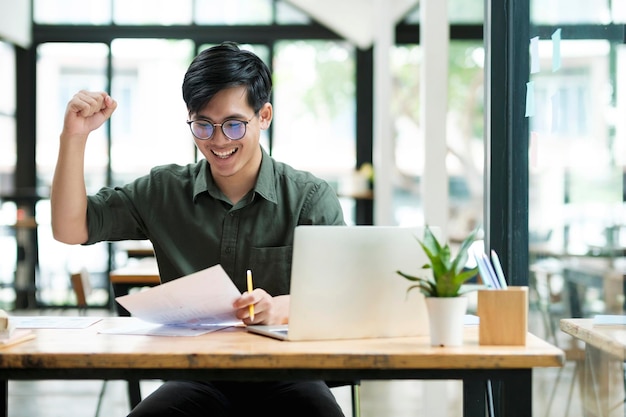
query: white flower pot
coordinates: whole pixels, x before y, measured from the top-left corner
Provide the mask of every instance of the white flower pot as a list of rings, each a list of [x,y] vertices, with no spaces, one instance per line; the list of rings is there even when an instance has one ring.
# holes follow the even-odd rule
[[[463,342],[464,314],[466,313],[468,300],[467,297],[462,296],[458,297],[427,297],[426,302],[429,318],[430,336],[431,346],[461,346]]]

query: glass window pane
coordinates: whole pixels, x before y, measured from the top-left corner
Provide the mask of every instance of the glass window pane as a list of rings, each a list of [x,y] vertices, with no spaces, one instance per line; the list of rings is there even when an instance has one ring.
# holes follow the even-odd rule
[[[449,0],[448,9],[449,20],[451,24],[481,24],[484,20],[484,0]],[[409,12],[404,19],[405,23],[414,24],[418,24],[420,21],[420,13],[419,4]]]
[[[555,72],[550,70],[552,63],[552,42],[540,41],[539,51],[542,71],[531,76],[535,89],[535,112],[529,121],[532,134],[531,145],[531,178],[529,229],[532,236],[550,236],[543,246],[557,253],[587,255],[613,244],[619,239],[625,239],[619,228],[625,224],[626,212],[623,183],[626,149],[623,117],[619,116],[626,111],[626,91],[624,87],[626,66],[624,46],[605,40],[561,41],[561,67]]]
[[[609,6],[609,0],[596,0],[592,1],[586,0],[570,0],[566,2],[559,1],[531,0],[531,22],[535,24],[567,24],[590,23],[596,23],[605,24],[610,22],[611,16]]]
[[[448,10],[449,20],[451,24],[458,24],[481,23],[484,21],[484,0],[448,0]]]
[[[194,144],[186,122],[187,114],[181,91],[181,87],[184,75],[193,56],[193,43],[187,40],[180,41],[157,39],[116,39],[112,44],[113,65],[112,96],[118,101],[118,108],[111,119],[112,138],[111,143],[111,163],[114,185],[118,185],[148,173],[149,169],[156,165],[171,163],[185,164],[194,161]]]
[[[111,22],[111,0],[91,0],[87,2],[80,0],[34,0],[33,10],[34,22],[41,24],[88,24],[99,25],[106,24]]]
[[[355,147],[355,70],[354,47],[345,42],[307,41],[285,41],[276,43],[276,52],[274,60],[274,77],[275,83],[273,100],[275,111],[273,125],[273,144],[272,155],[281,161],[288,163],[298,169],[310,171],[336,185],[343,179],[350,178],[356,164]]]
[[[482,221],[483,211],[483,87],[483,47],[481,43],[453,41],[450,45],[449,83],[447,141],[449,149],[446,164],[449,180],[449,214],[451,234],[464,235]],[[397,168],[393,200],[395,222],[400,225],[415,225],[423,222],[423,206],[421,192],[421,178],[424,173],[424,140],[421,136],[420,120],[419,79],[421,60],[420,46],[408,45],[394,48],[391,59],[393,83],[392,101],[396,143],[395,155]]]
[[[3,149],[0,153],[0,195],[9,195],[13,193],[14,189],[14,174],[16,163],[16,133],[15,118],[13,117],[2,115],[0,113],[0,149]]]
[[[272,0],[231,0],[227,1],[219,0],[196,0],[194,14],[195,23],[202,24],[228,25],[247,24],[269,24],[273,23],[272,5]]]
[[[15,274],[17,263],[17,243],[15,237],[15,229],[13,226],[17,219],[17,208],[15,202],[0,200],[0,251],[2,262],[0,262],[0,308],[8,311],[14,308],[15,296],[15,292],[13,286],[15,279]]]
[[[192,22],[192,9],[191,0],[114,0],[114,23],[124,25],[135,25],[158,24],[162,25],[183,24],[188,24]]]
[[[58,151],[58,138],[62,128],[66,105],[74,94],[80,90],[104,91],[107,85],[106,75],[108,47],[104,44],[79,43],[75,44],[59,43],[49,43],[38,46],[37,78],[37,147],[36,151],[38,182],[43,187],[50,187]],[[89,192],[95,191],[105,184],[108,158],[106,131],[103,127],[91,133],[86,151],[85,180]]]
[[[104,91],[107,86],[106,72],[109,47],[104,44],[74,43],[46,43],[38,46],[37,77],[37,122],[36,126],[37,142],[36,152],[38,183],[42,189],[50,187],[58,153],[59,135],[62,128],[66,105],[73,95],[80,90]],[[37,203],[35,214],[38,225],[39,271],[37,278],[37,297],[42,303],[50,305],[61,305],[70,303],[67,280],[71,268],[85,268],[94,273],[98,272],[101,276],[107,268],[108,250],[106,242],[86,247],[65,245],[55,240],[52,236],[50,221],[50,201],[44,198]],[[108,152],[106,128],[102,127],[90,135],[85,154],[85,183],[90,194],[106,184]],[[100,285],[94,282],[94,286]]]
[[[622,1],[615,1],[611,3],[612,13],[612,19],[613,23],[626,23],[626,2]]]
[[[308,15],[286,1],[280,1],[280,0],[276,2],[276,14],[277,12],[276,20],[278,24],[309,24],[311,21],[311,19]]]
[[[8,43],[0,42],[0,91],[2,92],[0,95],[0,114],[9,115],[14,115],[16,94],[15,89],[16,78],[15,67],[15,56],[14,47]]]
[[[58,150],[59,136],[62,128],[66,105],[73,95],[80,90],[104,91],[107,85],[106,74],[108,47],[103,44],[75,43],[49,43],[38,46],[37,78],[37,175],[40,186],[50,187]],[[107,144],[105,129],[100,128],[90,135],[85,158],[85,179],[88,191],[94,191],[105,184],[108,158]]]

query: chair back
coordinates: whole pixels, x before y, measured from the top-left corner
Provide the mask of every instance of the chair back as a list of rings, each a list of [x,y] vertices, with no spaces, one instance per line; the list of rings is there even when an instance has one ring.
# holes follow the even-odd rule
[[[76,297],[77,305],[79,308],[83,309],[87,307],[87,297],[92,292],[92,288],[89,276],[89,272],[84,268],[79,272],[70,275],[72,288]]]

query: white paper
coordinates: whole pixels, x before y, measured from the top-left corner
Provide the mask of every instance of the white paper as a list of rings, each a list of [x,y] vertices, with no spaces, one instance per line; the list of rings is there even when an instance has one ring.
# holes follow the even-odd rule
[[[135,318],[131,318],[124,325],[112,328],[99,330],[99,333],[104,334],[135,335],[166,336],[197,336],[211,332],[220,330],[231,326],[226,324],[210,325],[200,325],[196,326],[190,325],[162,325],[151,323]]]
[[[76,317],[70,316],[10,316],[10,321],[16,328],[29,329],[45,328],[50,329],[77,329],[86,328],[101,320],[101,317],[94,317],[80,316]]]
[[[118,297],[115,299],[135,317],[148,322],[169,325],[224,325],[228,326],[241,322],[236,318],[233,303],[241,294],[220,264],[206,269],[133,294]]]

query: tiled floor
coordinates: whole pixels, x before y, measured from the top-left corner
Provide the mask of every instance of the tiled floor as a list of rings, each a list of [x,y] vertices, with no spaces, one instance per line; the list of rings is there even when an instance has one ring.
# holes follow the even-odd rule
[[[391,416],[395,417],[416,416],[434,416],[449,417],[461,415],[461,384],[457,381],[363,381],[361,389],[361,408],[363,417]],[[9,386],[9,417],[50,417],[95,416],[99,397],[104,383],[100,381],[10,381]],[[578,417],[582,416],[578,384],[572,386],[574,363],[568,363],[562,373],[551,408],[548,409],[549,398],[553,391],[559,369],[542,369],[534,371],[533,390],[533,415],[537,417],[560,416]],[[129,410],[126,392],[126,385],[124,381],[108,381],[106,386],[99,416],[125,416]],[[342,387],[333,389],[347,416],[351,416],[349,387]],[[158,385],[159,381],[142,381],[142,394],[146,395]],[[543,331],[539,329],[533,333],[542,336]],[[569,399],[570,387],[574,388]]]

